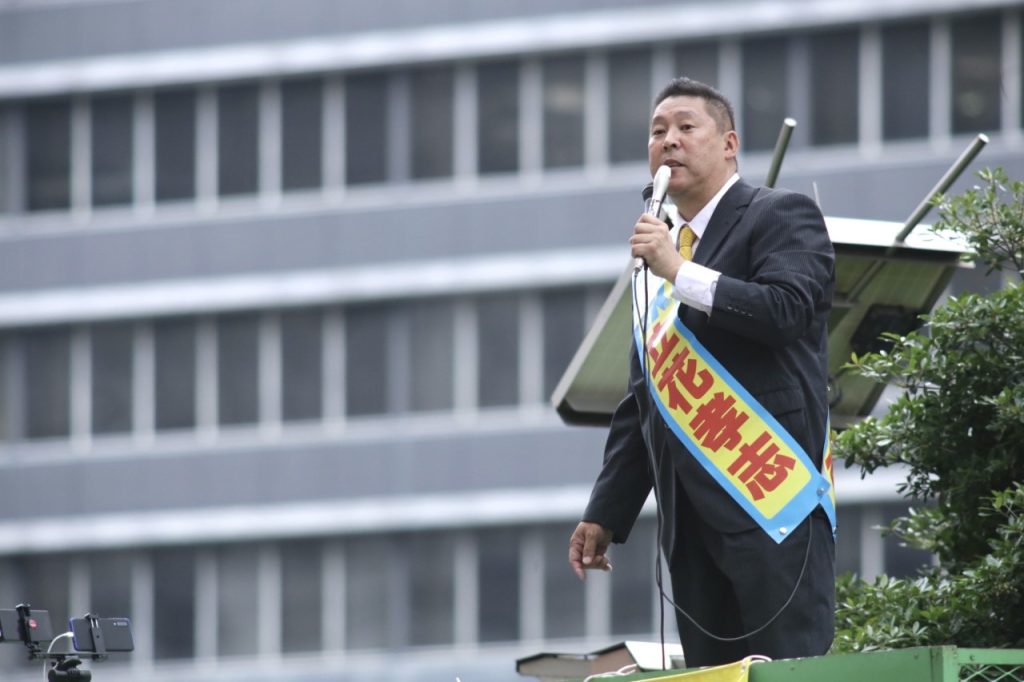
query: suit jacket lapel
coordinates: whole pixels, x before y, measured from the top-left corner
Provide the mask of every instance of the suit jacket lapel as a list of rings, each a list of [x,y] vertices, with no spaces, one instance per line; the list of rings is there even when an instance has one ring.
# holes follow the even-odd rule
[[[740,179],[724,194],[715,210],[701,239],[694,257],[694,262],[706,266],[713,258],[734,226],[738,223],[757,190]]]

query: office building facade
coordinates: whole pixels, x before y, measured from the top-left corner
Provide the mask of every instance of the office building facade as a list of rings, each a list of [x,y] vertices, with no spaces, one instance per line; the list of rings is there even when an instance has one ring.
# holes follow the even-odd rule
[[[136,652],[92,667],[97,680],[512,680],[515,657],[548,649],[590,650],[624,638],[656,639],[659,620],[651,508],[615,559],[616,570],[580,585],[565,565],[566,544],[600,465],[604,431],[562,425],[547,400],[614,281],[629,261],[626,241],[647,179],[645,144],[651,96],[679,73],[715,84],[735,102],[742,145],[741,173],[760,183],[783,117],[799,121],[779,184],[817,196],[827,215],[894,220],[905,218],[975,133],[992,137],[979,162],[1024,177],[1024,7],[1020,2],[934,0],[647,2],[560,0],[552,2],[342,3],[324,0],[0,0],[0,609],[24,602],[50,611],[57,626],[87,612],[132,617]],[[894,471],[867,478],[840,470],[839,570],[907,574],[927,559],[873,529],[904,510]],[[5,680],[38,679],[15,645],[0,645]],[[956,286],[988,286],[966,273]]]

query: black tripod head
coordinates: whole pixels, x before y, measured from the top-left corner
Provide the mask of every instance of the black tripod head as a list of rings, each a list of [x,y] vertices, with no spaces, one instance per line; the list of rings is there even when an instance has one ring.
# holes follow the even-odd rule
[[[51,682],[63,682],[76,681],[89,682],[92,678],[91,671],[77,668],[83,662],[78,658],[70,656],[54,662],[47,674],[47,679]]]

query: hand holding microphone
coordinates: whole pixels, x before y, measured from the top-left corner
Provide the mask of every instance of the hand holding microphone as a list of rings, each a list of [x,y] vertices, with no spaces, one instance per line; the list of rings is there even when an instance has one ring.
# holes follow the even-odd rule
[[[643,247],[645,251],[658,237],[658,228],[664,225],[662,207],[667,191],[671,176],[671,168],[663,164],[656,172],[652,183],[644,188],[643,195],[645,202],[645,211],[634,227],[634,234],[630,241],[635,258],[635,271],[639,271],[648,266],[645,258],[637,255],[638,246]]]

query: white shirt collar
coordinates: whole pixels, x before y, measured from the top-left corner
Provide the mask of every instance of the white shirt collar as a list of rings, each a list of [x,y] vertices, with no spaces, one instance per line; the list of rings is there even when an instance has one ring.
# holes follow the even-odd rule
[[[679,215],[678,210],[674,205],[671,207],[673,214],[673,223],[677,226],[684,224],[688,224],[695,234],[698,240],[702,237],[713,214],[723,196],[739,179],[738,173],[734,173],[724,184],[720,189],[691,220],[686,221]]]

